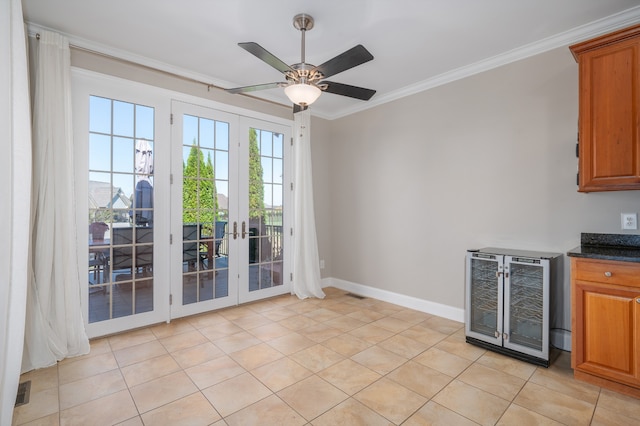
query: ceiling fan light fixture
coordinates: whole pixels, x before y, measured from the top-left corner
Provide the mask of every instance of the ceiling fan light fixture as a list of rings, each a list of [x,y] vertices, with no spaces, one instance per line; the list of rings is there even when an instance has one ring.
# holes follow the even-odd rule
[[[317,86],[311,84],[303,83],[298,83],[289,85],[284,88],[285,93],[291,102],[298,105],[303,106],[309,106],[319,98],[321,91]]]

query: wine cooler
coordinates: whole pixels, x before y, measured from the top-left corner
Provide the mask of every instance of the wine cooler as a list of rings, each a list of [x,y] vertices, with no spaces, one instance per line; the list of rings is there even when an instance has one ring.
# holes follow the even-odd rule
[[[479,250],[468,250],[466,260],[466,287],[465,324],[466,342],[542,366],[549,367],[549,353],[550,311],[553,270],[561,254],[494,248],[484,248]]]

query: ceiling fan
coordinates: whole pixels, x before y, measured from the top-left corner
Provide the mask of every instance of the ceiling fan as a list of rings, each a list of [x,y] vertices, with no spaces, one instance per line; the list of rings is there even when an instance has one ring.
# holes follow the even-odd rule
[[[314,24],[313,18],[306,14],[299,14],[294,17],[293,22],[294,27],[301,31],[301,59],[300,63],[288,65],[255,42],[238,43],[239,46],[284,74],[286,82],[277,82],[225,89],[227,92],[236,94],[280,87],[284,87],[285,94],[294,104],[294,113],[305,109],[315,101],[323,91],[362,100],[369,100],[376,92],[375,90],[329,81],[324,79],[372,60],[373,56],[361,44],[350,49],[318,66],[313,65],[305,62],[305,33],[313,28]]]

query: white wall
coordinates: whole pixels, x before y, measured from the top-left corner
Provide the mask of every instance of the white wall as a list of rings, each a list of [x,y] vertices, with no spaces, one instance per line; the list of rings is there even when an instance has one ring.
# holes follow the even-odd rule
[[[327,218],[318,217],[318,235],[330,235],[330,241],[320,245],[320,255],[328,263],[323,275],[457,308],[464,308],[464,261],[466,250],[489,246],[565,253],[580,243],[580,232],[601,232],[620,233],[620,212],[640,212],[640,193],[633,191],[585,194],[577,192],[575,147],[577,131],[577,66],[568,49],[562,48],[330,122],[316,120],[312,127],[317,215],[327,215],[324,198],[329,194],[330,209]],[[557,297],[564,308],[554,326],[570,329],[569,261],[565,255],[562,287]]]

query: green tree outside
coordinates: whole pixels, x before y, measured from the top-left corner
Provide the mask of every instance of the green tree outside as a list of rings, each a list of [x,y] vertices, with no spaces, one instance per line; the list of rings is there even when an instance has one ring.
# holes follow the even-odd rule
[[[203,235],[213,235],[213,227],[218,215],[218,207],[217,194],[214,170],[210,152],[205,163],[203,151],[196,146],[195,139],[185,165],[183,163],[183,223],[198,223],[203,225]]]
[[[249,134],[249,211],[250,219],[260,219],[265,217],[266,215],[264,200],[263,167],[262,167],[256,129],[251,128]]]
[[[217,195],[214,170],[210,153],[205,163],[203,151],[198,148],[194,139],[186,164],[183,164],[183,223],[213,224],[219,218]],[[249,134],[249,214],[251,219],[264,219],[266,215],[264,199],[263,171],[258,143],[258,137],[256,129],[251,128]]]

